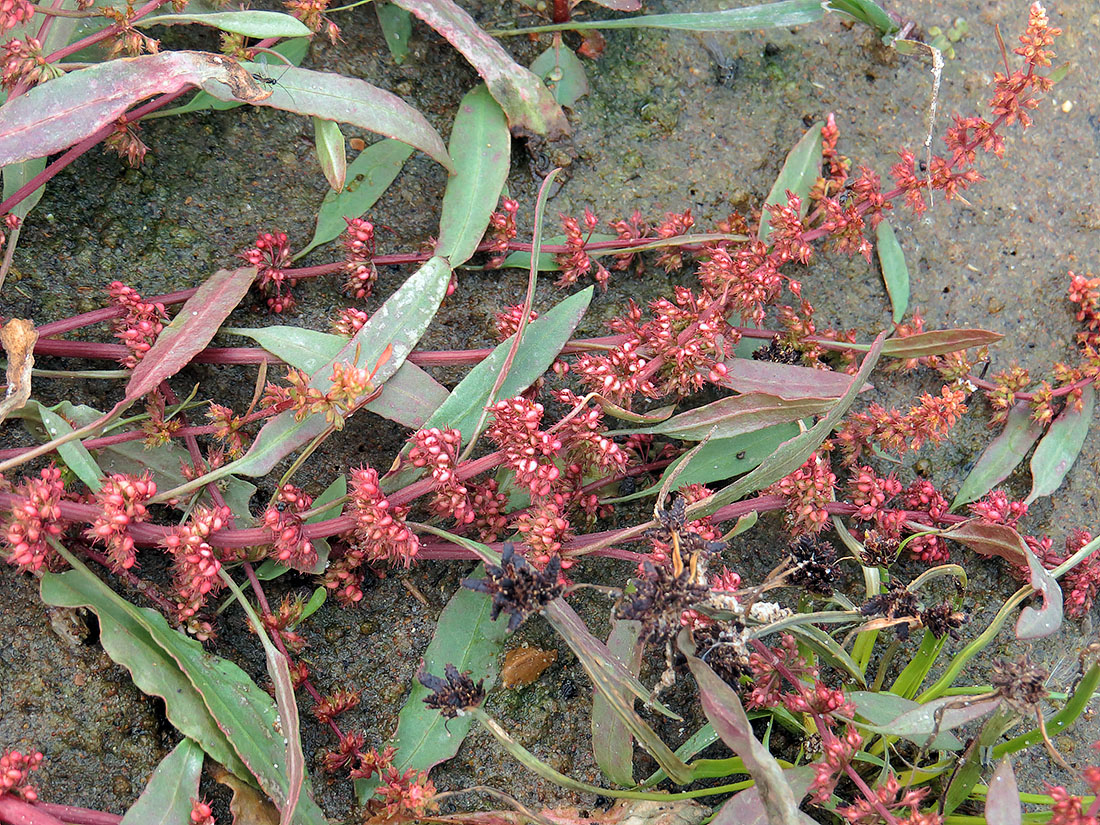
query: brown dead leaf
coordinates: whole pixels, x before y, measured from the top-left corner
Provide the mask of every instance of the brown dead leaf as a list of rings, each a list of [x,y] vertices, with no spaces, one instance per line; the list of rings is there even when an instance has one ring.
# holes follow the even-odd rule
[[[588,815],[583,815],[577,807],[564,807],[556,809],[544,809],[538,813],[543,819],[558,825],[697,825],[711,812],[708,808],[689,800],[679,801],[627,800],[621,798],[607,811],[585,809]],[[520,825],[529,818],[516,811],[491,811],[434,817],[430,821],[437,823],[452,823],[456,825]]]
[[[265,795],[219,766],[213,773],[213,777],[217,782],[230,788],[233,794],[230,805],[234,825],[279,825],[280,815],[278,810]]]
[[[0,421],[4,420],[9,413],[24,406],[29,398],[31,391],[31,374],[34,362],[33,351],[38,335],[32,322],[24,319],[12,319],[0,329],[0,342],[6,354],[8,362],[6,373],[7,385],[4,398],[0,402]]]

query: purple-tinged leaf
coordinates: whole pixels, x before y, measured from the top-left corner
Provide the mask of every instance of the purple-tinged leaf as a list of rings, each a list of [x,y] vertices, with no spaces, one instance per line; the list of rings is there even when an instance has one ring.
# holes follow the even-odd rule
[[[887,341],[883,348],[883,355],[896,358],[910,359],[950,353],[975,347],[984,346],[997,342],[1003,338],[1001,334],[981,329],[947,329],[926,331],[902,338],[893,338]]]
[[[290,825],[294,820],[294,814],[301,798],[305,775],[305,760],[301,740],[298,708],[295,697],[292,679],[286,657],[268,640],[264,639],[265,657],[269,676],[272,680],[282,735],[286,743],[284,751],[287,782],[286,800],[280,808],[280,825]]]
[[[561,108],[538,77],[514,61],[498,42],[484,32],[470,15],[451,0],[395,0],[397,4],[422,20],[447,40],[464,56],[486,83],[491,93],[506,114],[513,133],[539,135],[554,141],[570,134],[570,127]]]
[[[910,294],[910,283],[909,274],[902,249],[889,222],[882,219],[876,231],[876,247],[886,289],[891,301],[893,324],[900,324],[907,310]]]
[[[984,813],[987,825],[1021,825],[1024,818],[1016,778],[1009,758],[1005,756],[998,764],[989,782]]]
[[[500,651],[509,634],[506,622],[494,622],[489,619],[493,601],[470,589],[460,587],[447,603],[437,621],[434,635],[423,655],[423,666],[429,673],[441,673],[447,663],[453,664],[461,671],[471,671],[475,679],[485,678],[487,688],[491,688],[498,676]],[[430,691],[413,678],[410,691],[399,714],[395,741],[396,753],[394,764],[402,772],[410,768],[426,771],[456,755],[472,723],[472,717],[461,716],[449,721],[423,703]],[[365,801],[373,784],[357,779],[354,786],[360,801]],[[479,566],[473,578],[482,578],[485,570]]]
[[[0,134],[0,167],[62,151],[114,122],[134,105],[155,95],[176,92],[191,86],[218,86],[232,89],[236,99],[256,103],[271,95],[238,62],[220,55],[191,51],[168,51],[155,54],[109,61],[65,74],[31,89],[0,107],[0,121],[5,125]]]
[[[504,186],[510,164],[511,138],[503,111],[484,85],[480,85],[463,97],[455,118],[448,148],[456,171],[449,177],[443,198],[436,254],[446,257],[453,268],[460,266],[473,255],[484,234]]]
[[[1004,429],[987,447],[963,482],[951,505],[953,509],[982,497],[1012,473],[1042,433],[1042,427],[1032,421],[1030,408],[1026,402],[1019,402],[1009,412]]]
[[[248,100],[253,105],[269,107],[353,125],[371,132],[401,141],[423,152],[452,172],[454,168],[441,137],[420,112],[395,95],[357,78],[332,73],[307,70],[292,66],[284,66],[278,70],[277,82],[269,87],[270,95],[259,100]],[[214,84],[206,84],[205,89],[219,99],[239,99],[240,95],[231,94],[232,90],[216,88]],[[240,65],[255,75],[271,69],[257,63],[244,62]]]
[[[903,712],[895,718],[875,727],[886,733],[908,739],[924,746],[933,733],[946,732],[987,715],[997,708],[1001,702],[1001,697],[985,698],[972,702],[968,696],[950,696],[933,700]]]
[[[754,786],[738,793],[725,802],[714,817],[710,821],[710,825],[775,825],[769,819],[758,787]],[[796,800],[800,800],[807,794],[815,776],[815,769],[810,764],[783,770],[783,778],[791,788]],[[800,810],[795,825],[815,825],[816,821]]]
[[[712,513],[720,507],[737,501],[747,494],[766,487],[798,469],[840,423],[880,357],[885,333],[880,333],[864,358],[859,371],[844,394],[835,404],[830,411],[808,430],[781,444],[772,454],[753,470],[696,505],[691,512],[695,518]]]
[[[534,60],[530,67],[531,71],[541,78],[551,91],[556,101],[564,107],[572,108],[577,100],[589,93],[589,86],[584,65],[572,50],[559,40],[555,42]]]
[[[795,400],[805,398],[839,398],[847,392],[852,383],[852,376],[838,372],[743,358],[733,358],[725,361],[726,375],[718,382],[723,386],[740,393],[759,392],[771,394],[786,400]],[[862,389],[870,389],[872,385],[865,385]]]
[[[1021,535],[1012,527],[975,518],[965,522],[943,533],[943,537],[959,542],[985,557],[996,556],[1001,557],[1013,565],[1022,566],[1027,563],[1028,547]]]
[[[601,693],[596,692],[593,701],[591,717],[593,755],[601,770],[608,779],[623,787],[633,787],[633,738],[628,727],[614,712]],[[638,642],[641,625],[638,621],[613,620],[607,643],[608,650],[621,661],[636,675],[640,671],[643,648]],[[633,706],[633,697],[623,695],[623,700]]]
[[[347,161],[345,140],[337,122],[314,117],[315,149],[319,163],[332,191],[338,193],[343,191],[346,181]]]
[[[756,739],[737,693],[727,684],[702,660],[695,656],[695,645],[688,631],[682,630],[677,638],[677,645],[685,657],[699,688],[699,695],[704,713],[724,743],[743,760],[746,769],[755,781],[767,821],[773,825],[800,822],[797,799],[779,764],[760,741]]]
[[[790,401],[770,394],[754,392],[725,398],[675,416],[659,424],[634,430],[630,432],[661,434],[684,440],[701,440],[709,435],[713,439],[728,438],[759,430],[777,424],[800,420],[823,414],[836,403],[836,399],[820,398],[804,398]]]
[[[171,752],[160,761],[139,797],[120,820],[119,825],[178,825],[189,821],[193,806],[192,799],[197,798],[204,757],[202,748],[192,739],[184,738]]]
[[[256,276],[256,266],[250,266],[232,270],[220,270],[200,286],[193,296],[187,300],[170,324],[163,329],[153,346],[133,369],[125,391],[125,400],[132,402],[152,391],[162,382],[186,366],[197,353],[204,349],[220,328],[222,324],[245,296]]]
[[[1058,489],[1081,451],[1091,423],[1095,402],[1095,387],[1091,383],[1082,388],[1082,407],[1079,411],[1069,406],[1056,418],[1036,448],[1030,464],[1033,481],[1032,489],[1025,502],[1030,505],[1038,497],[1050,495]]]
[[[800,213],[803,218],[809,209],[809,191],[821,173],[822,151],[822,122],[815,122],[789,152],[765,202],[765,206],[772,205],[788,205],[788,191],[801,199]],[[766,209],[762,211],[757,237],[766,244],[770,236],[770,213]]]
[[[1015,628],[1016,638],[1022,640],[1029,640],[1047,637],[1058,631],[1063,621],[1063,594],[1057,581],[1043,566],[1033,552],[1028,549],[1026,554],[1030,578],[1029,582],[1042,599],[1042,606],[1038,608],[1028,605],[1021,610]]]
[[[566,30],[575,31],[650,28],[704,32],[724,32],[747,31],[768,28],[788,28],[821,20],[824,14],[823,4],[818,0],[781,0],[777,1],[716,11],[643,15],[609,20],[571,20],[566,23],[493,32],[500,35]]]

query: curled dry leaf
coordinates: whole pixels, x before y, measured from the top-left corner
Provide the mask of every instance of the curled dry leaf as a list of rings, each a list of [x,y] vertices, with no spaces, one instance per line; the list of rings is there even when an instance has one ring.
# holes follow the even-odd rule
[[[12,319],[0,329],[0,340],[8,361],[6,372],[7,385],[4,398],[0,402],[0,421],[4,420],[10,412],[22,408],[29,400],[31,389],[31,375],[34,362],[33,351],[38,335],[31,321],[22,319]]]
[[[229,805],[235,823],[247,823],[247,825],[278,825],[280,818],[279,811],[264,794],[220,766],[213,767],[212,774],[215,781],[229,788],[233,792]]]

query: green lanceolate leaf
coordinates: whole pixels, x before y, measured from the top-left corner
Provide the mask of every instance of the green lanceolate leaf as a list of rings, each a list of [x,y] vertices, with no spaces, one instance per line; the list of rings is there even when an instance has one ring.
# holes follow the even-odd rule
[[[76,474],[78,478],[94,491],[98,491],[102,485],[103,472],[89,452],[78,439],[58,446],[58,452],[65,465]],[[38,406],[38,410],[49,441],[72,432],[73,428],[61,415],[35,401],[29,402]]]
[[[813,124],[788,154],[783,166],[765,202],[766,205],[786,205],[788,201],[788,191],[802,199],[801,213],[804,218],[809,206],[808,195],[811,187],[821,173],[822,124],[818,122]],[[766,211],[762,212],[758,235],[761,241],[767,242],[770,235],[770,213]]]
[[[401,65],[407,57],[412,30],[411,16],[409,12],[389,2],[377,1],[373,3],[385,41],[392,57],[397,65]]]
[[[319,163],[332,191],[341,192],[345,187],[347,168],[346,143],[338,124],[332,121],[313,117],[315,136],[315,150]]]
[[[174,679],[175,690],[149,691],[164,698],[167,706],[177,702],[182,691],[199,698],[203,714],[201,737],[184,730],[207,750],[211,719],[233,750],[225,757],[211,755],[243,779],[253,777],[281,810],[286,805],[289,786],[283,756],[286,745],[277,724],[278,716],[274,702],[236,664],[205,652],[200,643],[169,627],[163,616],[156,612],[131,605],[108,588],[73,555],[56,545],[74,569],[60,575],[48,574],[42,584],[43,600],[53,604],[89,608],[112,619],[123,633],[119,635],[124,661],[115,659],[131,670],[136,685],[144,691],[143,683],[151,680],[163,689],[160,679]],[[326,820],[311,799],[303,793],[296,806],[294,822],[304,825],[320,825]],[[199,720],[188,719],[188,727],[198,727]],[[192,707],[191,712],[198,716],[201,709]],[[151,661],[162,663],[151,667]]]
[[[397,140],[385,139],[372,144],[362,151],[357,156],[347,167],[345,188],[338,192],[330,189],[325,195],[318,213],[314,234],[309,244],[295,256],[296,260],[318,246],[336,238],[348,227],[345,219],[359,218],[371,208],[396,178],[413,151],[412,147]]]
[[[312,35],[311,30],[295,17],[285,13],[257,10],[233,12],[216,12],[200,14],[163,14],[146,17],[136,22],[138,26],[196,24],[214,27],[224,31],[257,39],[307,37]]]
[[[620,786],[629,787],[633,785],[633,739],[629,729],[608,704],[602,693],[598,693],[593,697],[592,714],[592,745],[594,758],[606,777]],[[607,642],[607,649],[637,675],[640,670],[643,647],[637,643],[642,624],[636,621],[614,620]],[[623,696],[624,701],[632,703],[633,697]]]
[[[538,75],[552,92],[556,101],[562,106],[571,108],[582,97],[588,93],[589,86],[583,64],[573,51],[558,40],[553,45],[537,57],[530,67],[531,71]]]
[[[887,691],[852,691],[847,693],[847,697],[855,706],[859,716],[866,720],[877,730],[908,739],[919,745],[925,745],[932,750],[945,750],[958,751],[963,749],[964,745],[955,735],[945,730],[940,731],[932,743],[926,744],[932,729],[910,732],[902,732],[891,728],[890,723],[904,714],[923,707],[916,702]]]
[[[1091,423],[1096,397],[1094,385],[1090,383],[1082,388],[1081,409],[1076,411],[1071,404],[1056,418],[1036,448],[1030,464],[1033,481],[1032,489],[1025,503],[1030,504],[1037,498],[1050,495],[1058,489],[1081,451]]]
[[[139,797],[123,817],[119,825],[180,825],[189,821],[193,806],[192,799],[198,798],[199,784],[204,756],[202,748],[190,738],[184,738],[159,764]]]
[[[940,355],[995,343],[1003,338],[1001,334],[981,329],[946,329],[926,331],[902,338],[890,338],[883,347],[883,356],[908,359]]]
[[[194,295],[187,300],[169,325],[161,332],[156,341],[133,370],[125,392],[126,400],[132,402],[152,391],[163,381],[174,375],[211,341],[225,320],[247,293],[256,275],[256,267],[251,266],[233,270],[219,270],[198,288]]]
[[[436,253],[447,258],[453,268],[465,263],[474,253],[483,236],[504,186],[509,169],[511,138],[503,111],[484,85],[480,85],[462,98],[454,123],[448,148],[455,167],[444,193]]]
[[[907,310],[910,294],[910,285],[909,274],[903,251],[889,222],[883,219],[876,230],[877,250],[884,281],[891,302],[893,323],[900,324]]]
[[[691,441],[702,440],[709,435],[711,439],[727,439],[748,433],[757,432],[776,424],[786,423],[823,414],[835,403],[835,399],[819,398],[806,398],[790,401],[764,393],[748,393],[743,395],[728,397],[677,415],[659,424],[629,431],[635,433],[653,433]]]
[[[1042,428],[1031,419],[1031,412],[1027,402],[1019,402],[1009,412],[1004,429],[987,447],[963,482],[951,505],[953,509],[982,497],[1009,475],[1023,459],[1042,432]]]
[[[452,272],[445,259],[435,256],[427,262],[397,290],[335,357],[313,374],[309,385],[325,393],[331,386],[330,376],[333,364],[338,360],[369,368],[377,367],[374,384],[380,385],[396,372],[425,331],[444,297]],[[248,452],[242,459],[223,466],[217,475],[232,473],[255,476],[269,473],[278,462],[326,431],[329,425],[320,413],[297,421],[292,411],[287,411],[270,420],[260,431]],[[380,360],[387,348],[391,348],[389,358],[379,365]]]
[[[424,655],[424,668],[431,673],[442,673],[446,664],[453,664],[461,671],[470,670],[475,681],[485,677],[487,688],[495,683],[499,670],[498,659],[504,642],[508,635],[507,623],[489,621],[493,601],[467,588],[460,588],[450,600],[438,619],[435,634]],[[472,723],[471,717],[458,717],[448,722],[438,711],[427,707],[423,700],[431,692],[414,678],[409,695],[399,714],[395,745],[398,750],[393,763],[401,771],[411,768],[424,771],[456,755]],[[357,793],[362,801],[372,786],[356,780]],[[484,577],[484,567],[479,567],[473,578]]]
[[[365,405],[363,409],[413,429],[420,428],[448,397],[449,392],[426,372],[407,360],[386,382],[386,388],[382,395]],[[291,326],[272,326],[258,329],[232,328],[223,331],[251,338],[267,351],[294,367],[312,375],[335,358],[348,342],[346,337]]]
[[[527,326],[515,357],[498,394],[501,399],[511,398],[523,391],[549,368],[585,313],[593,294],[593,288],[589,287],[564,300]],[[461,431],[465,444],[475,435],[473,430],[488,399],[498,374],[507,357],[513,340],[510,338],[498,345],[489,356],[474,367],[432,415],[426,426],[449,427]]]

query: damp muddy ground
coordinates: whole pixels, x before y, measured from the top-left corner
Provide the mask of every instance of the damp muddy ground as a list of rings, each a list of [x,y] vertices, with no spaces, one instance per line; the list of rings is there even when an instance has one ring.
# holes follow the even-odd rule
[[[833,18],[799,29],[716,36],[706,45],[690,33],[609,32],[604,57],[587,65],[591,91],[571,112],[576,157],[547,214],[578,214],[587,206],[605,220],[628,216],[635,208],[652,220],[689,207],[703,229],[763,201],[788,150],[811,123],[834,111],[843,153],[885,175],[899,146],[920,147],[927,131],[933,81],[927,62],[885,49],[870,31]],[[115,157],[93,151],[54,180],[29,220],[3,296],[3,314],[45,322],[102,305],[106,284],[119,278],[148,295],[197,285],[265,231],[285,230],[297,247],[308,241],[325,184],[312,151],[313,131],[306,119],[270,110],[246,109],[155,121],[144,129],[152,152],[145,168],[127,171]],[[1090,2],[1053,4],[1052,21],[1066,32],[1055,48],[1072,71],[1035,113],[1035,128],[1009,131],[1005,160],[982,159],[986,181],[967,194],[968,203],[939,204],[920,220],[903,211],[893,219],[912,274],[912,299],[931,327],[985,327],[1006,336],[992,351],[993,370],[1018,362],[1040,375],[1071,354],[1075,324],[1065,294],[1068,271],[1098,270],[1100,109],[1095,93],[1100,15]],[[33,579],[3,573],[0,584],[0,744],[41,749],[47,755],[38,783],[42,799],[123,812],[132,802],[176,738],[156,702],[140,694],[95,643],[94,628],[41,606]],[[360,607],[346,611],[330,603],[306,625],[307,659],[323,692],[344,686],[362,689],[363,703],[345,722],[379,745],[387,738],[439,613],[470,565],[430,562],[373,583]],[[306,65],[363,77],[404,97],[446,135],[459,99],[477,79],[450,46],[418,23],[405,65],[393,65],[369,6],[341,16],[342,43],[316,42]],[[558,650],[558,660],[530,687],[491,693],[489,707],[540,758],[583,781],[600,781],[589,750],[589,685],[576,661],[539,619],[511,639]],[[983,112],[993,72],[1000,68],[995,25],[1011,48],[1026,19],[1026,2],[928,2],[895,3],[891,9],[926,29],[965,18],[970,27],[943,70],[935,132],[942,133],[951,112]],[[856,327],[864,341],[889,323],[889,305],[876,266],[824,256],[802,279],[820,326]],[[492,313],[524,296],[526,272],[464,273],[422,344],[429,349],[483,346],[492,340]],[[381,251],[414,249],[436,232],[445,173],[423,156],[416,156],[369,216],[380,226]],[[432,773],[439,789],[489,784],[531,804],[593,803],[535,779],[482,735],[474,734],[453,761]],[[1059,493],[1034,505],[1025,526],[1060,543],[1072,527],[1100,530],[1097,502],[1100,440],[1093,435]],[[355,420],[298,477],[310,492],[320,492],[338,466],[388,466],[405,433],[374,417]],[[617,273],[608,292],[597,294],[578,334],[599,335],[629,296],[640,302],[668,293],[691,274],[667,275],[651,266],[642,279]],[[951,492],[990,438],[981,400],[944,451],[925,450],[937,483]],[[344,301],[334,280],[300,284],[298,315],[275,320],[252,305],[232,316],[239,327],[286,322],[322,330]],[[966,606],[979,628],[1016,585],[995,564],[967,556],[972,585]],[[203,366],[176,378],[177,392],[202,381],[202,393],[243,409],[255,376],[238,368]],[[348,816],[351,786],[319,773],[319,752],[332,744],[307,716],[303,732],[319,802],[332,819]],[[734,544],[727,561],[751,582],[779,560],[777,521]],[[1054,671],[1053,687],[1069,684],[1088,624],[1035,646],[1034,655]],[[231,614],[214,649],[262,679],[262,653]],[[516,143],[508,189],[520,201],[521,233],[529,230],[537,182],[523,147]],[[939,387],[934,375],[877,378],[873,398],[890,406]],[[110,392],[101,383],[39,382],[41,398],[103,405]],[[1072,765],[1084,765],[1098,725],[1086,720],[1055,741]],[[514,23],[521,5],[467,4],[486,28]],[[622,564],[589,560],[576,569],[577,578],[622,582],[630,570]],[[576,602],[597,633],[606,629],[607,601],[583,595]],[[1021,775],[1021,789],[1039,790],[1041,780],[1058,776],[1039,755]],[[963,677],[985,683],[990,656],[1016,651],[1007,635]],[[369,308],[376,307],[411,271],[384,270]],[[504,43],[525,64],[545,47],[517,37]],[[698,726],[689,709],[685,723],[662,731],[673,746]],[[717,3],[649,3],[648,11],[713,9]],[[535,306],[543,310],[564,296],[544,278]],[[1018,498],[1027,493],[1026,471],[1009,480]],[[617,514],[622,525],[644,517],[641,509]],[[331,259],[322,248],[305,265]],[[898,472],[911,480],[911,459]],[[186,44],[212,50],[213,40]]]

